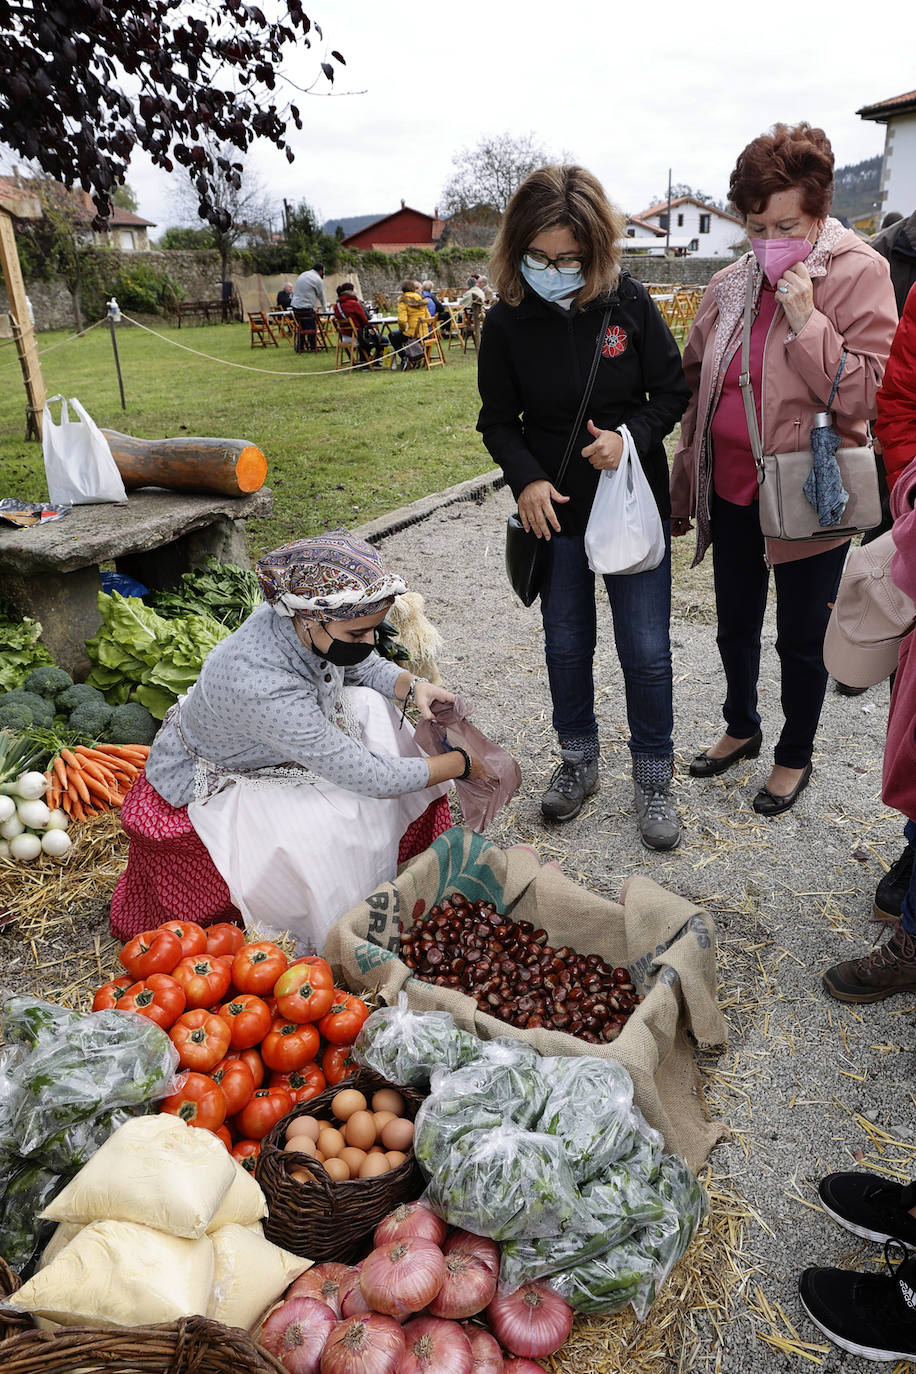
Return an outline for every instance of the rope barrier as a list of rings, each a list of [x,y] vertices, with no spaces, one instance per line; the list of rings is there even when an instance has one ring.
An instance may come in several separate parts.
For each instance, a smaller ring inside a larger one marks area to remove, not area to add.
[[[37,356],[41,357],[74,340],[81,338],[106,321],[107,315],[78,332],[71,335],[44,349],[37,351]],[[6,370],[17,365],[18,358],[16,362],[0,365],[0,371]],[[7,342],[15,342],[14,339]]]
[[[297,371],[293,372],[262,368],[216,357],[167,337],[133,319],[122,312],[122,318],[132,325],[141,329],[166,343],[183,351],[202,357],[209,361],[229,367],[279,378],[292,377],[303,379],[326,376],[340,375],[370,368],[371,362],[352,364],[347,368],[335,368],[305,372]],[[390,348],[390,353],[395,356],[404,353],[410,344],[418,341],[415,337],[399,349]],[[441,335],[441,327],[437,322],[430,330],[426,337],[433,335]]]

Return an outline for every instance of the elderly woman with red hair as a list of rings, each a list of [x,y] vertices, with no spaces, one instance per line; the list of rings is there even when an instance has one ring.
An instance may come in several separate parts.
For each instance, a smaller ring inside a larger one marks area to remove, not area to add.
[[[763,743],[756,689],[770,568],[774,573],[783,720],[769,777],[753,799],[754,811],[771,818],[791,808],[811,777],[814,740],[828,680],[821,655],[825,630],[849,540],[788,541],[763,537],[758,518],[757,479],[739,381],[746,291],[751,276],[753,308],[749,368],[764,453],[797,451],[806,445],[815,414],[824,410],[845,354],[845,360],[833,404],[834,424],[845,447],[865,444],[896,323],[896,306],[885,261],[828,213],[833,195],[833,153],[824,131],[802,122],[793,128],[780,123],[745,147],[732,174],[728,195],[743,217],[752,250],[712,277],[686,343],[683,368],[694,393],[683,421],[671,478],[672,534],[683,535],[697,526],[696,565],[712,545],[717,615],[717,641],[725,674],[724,731],[716,742],[693,758],[689,772],[696,777],[714,777],[742,759],[757,757]]]

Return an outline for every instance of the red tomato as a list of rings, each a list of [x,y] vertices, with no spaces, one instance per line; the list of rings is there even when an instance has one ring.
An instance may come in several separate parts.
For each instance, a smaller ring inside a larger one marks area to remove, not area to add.
[[[171,930],[161,928],[143,932],[126,944],[119,953],[119,960],[135,981],[142,980],[152,973],[171,973],[182,957],[181,943]]]
[[[135,981],[130,975],[123,975],[99,987],[95,995],[92,1006],[92,1011],[98,1011],[113,1008]]]
[[[361,999],[341,989],[334,989],[334,1002],[329,1010],[318,1023],[320,1034],[331,1044],[340,1045],[352,1043],[369,1014],[368,1007]]]
[[[171,931],[176,937],[181,945],[182,957],[206,952],[207,944],[206,935],[202,927],[193,922],[169,921],[161,928]]]
[[[240,994],[220,1007],[219,1014],[230,1028],[232,1046],[236,1049],[246,1049],[259,1044],[270,1030],[271,1018],[268,1007],[259,997],[249,994]]]
[[[218,1062],[210,1072],[210,1076],[220,1085],[226,1098],[228,1115],[235,1116],[252,1097],[256,1087],[251,1068],[242,1058],[232,1058],[227,1056]]]
[[[261,1149],[261,1142],[257,1140],[245,1139],[240,1139],[232,1149],[231,1153],[238,1163],[252,1175],[255,1171],[256,1161]]]
[[[171,975],[180,983],[185,992],[188,1009],[207,1007],[220,1003],[229,989],[231,978],[231,968],[225,960],[212,959],[205,953],[187,956],[180,961]]]
[[[341,1045],[327,1047],[322,1056],[321,1067],[326,1079],[328,1086],[335,1086],[346,1078],[354,1074],[359,1066],[351,1055],[352,1045]]]
[[[221,1088],[207,1075],[191,1072],[180,1090],[161,1102],[160,1110],[177,1116],[190,1125],[216,1131],[224,1122],[226,1115],[226,1101]]]
[[[317,956],[310,956],[295,963],[279,978],[274,987],[279,1015],[290,1021],[304,1023],[318,1021],[331,1008],[334,998],[334,983],[331,967],[325,960]]]
[[[271,1075],[270,1087],[280,1087],[288,1091],[294,1104],[309,1100],[325,1090],[327,1082],[324,1074],[316,1063],[309,1063],[301,1068],[285,1073],[276,1072]]]
[[[229,1047],[231,1035],[230,1028],[222,1018],[203,1009],[195,1009],[180,1015],[169,1032],[170,1038],[178,1051],[180,1066],[207,1074],[224,1056]]]
[[[233,1145],[231,1133],[228,1127],[224,1125],[218,1128],[214,1133],[222,1142],[228,1151],[232,1151]]]
[[[266,1067],[285,1074],[312,1062],[320,1047],[320,1036],[314,1025],[291,1022],[278,1018],[273,1021],[271,1029],[260,1046],[260,1053]]]
[[[247,1048],[242,1050],[232,1049],[226,1057],[228,1059],[239,1059],[248,1065],[253,1077],[255,1090],[263,1086],[265,1077],[265,1068],[259,1052],[256,1048]]]
[[[133,983],[118,1001],[115,1009],[122,1011],[133,1011],[151,1020],[167,1031],[183,1012],[185,1005],[185,995],[179,984],[167,974],[152,973],[144,980]]]
[[[268,941],[244,944],[236,954],[233,962],[232,981],[241,992],[257,994],[271,994],[276,981],[287,968],[288,962],[286,955],[274,944]]]
[[[258,1089],[238,1116],[238,1128],[245,1137],[260,1140],[291,1110],[293,1104],[288,1092],[281,1088]]]
[[[226,922],[222,922],[207,927],[205,931],[206,943],[206,954],[211,955],[234,955],[242,946],[245,942],[243,931],[236,925]]]

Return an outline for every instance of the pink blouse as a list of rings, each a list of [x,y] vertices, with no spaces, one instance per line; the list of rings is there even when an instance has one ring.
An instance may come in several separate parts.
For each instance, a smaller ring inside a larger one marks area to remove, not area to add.
[[[741,368],[741,350],[740,346],[733,356],[726,372],[720,399],[713,416],[710,432],[712,444],[714,490],[722,499],[737,505],[748,506],[758,499],[758,485],[739,380]],[[762,370],[765,341],[776,310],[775,292],[765,280],[757,315],[752,325],[750,343],[750,372],[759,426],[761,411]]]

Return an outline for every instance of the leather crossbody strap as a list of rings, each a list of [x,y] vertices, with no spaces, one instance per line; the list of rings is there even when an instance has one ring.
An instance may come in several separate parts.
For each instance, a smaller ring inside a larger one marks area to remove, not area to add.
[[[763,453],[750,374],[750,341],[753,312],[754,272],[749,265],[747,276],[747,285],[743,323],[743,331],[741,351],[741,370],[739,376],[739,385],[743,399],[752,452],[758,476],[758,481],[763,481]]]
[[[593,390],[602,349],[612,309],[609,304],[604,314],[598,334],[590,371],[582,397],[577,415],[572,428],[554,485],[559,490],[571,457],[573,448],[583,420]]]

